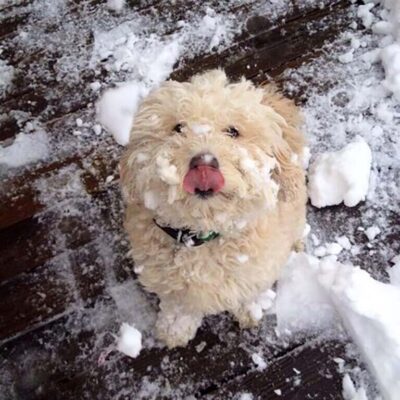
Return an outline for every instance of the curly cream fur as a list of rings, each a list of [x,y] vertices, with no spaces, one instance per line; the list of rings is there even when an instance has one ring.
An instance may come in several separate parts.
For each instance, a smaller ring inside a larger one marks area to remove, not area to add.
[[[157,294],[161,302],[157,328],[159,337],[170,347],[186,344],[194,336],[203,316],[228,310],[233,313],[244,327],[255,323],[245,309],[259,294],[272,286],[295,243],[302,237],[305,221],[305,190],[304,173],[298,161],[304,147],[304,139],[298,128],[300,120],[296,107],[271,87],[257,88],[246,80],[231,84],[221,70],[214,70],[194,77],[187,83],[166,82],[144,100],[135,118],[129,145],[121,161],[121,181],[126,206],[126,228],[131,242],[135,262],[144,267],[139,278],[146,289]],[[221,171],[225,179],[225,185],[221,192],[206,200],[184,192],[182,183],[192,157],[204,152],[211,152],[219,161]],[[201,246],[191,248],[179,245],[154,224],[154,219],[163,224],[178,228],[187,228],[196,231],[215,231],[221,233],[220,237]],[[227,136],[226,129],[232,125],[241,133],[237,140]],[[173,128],[178,122],[184,126],[181,133],[174,132]],[[207,128],[199,131],[199,125]]]

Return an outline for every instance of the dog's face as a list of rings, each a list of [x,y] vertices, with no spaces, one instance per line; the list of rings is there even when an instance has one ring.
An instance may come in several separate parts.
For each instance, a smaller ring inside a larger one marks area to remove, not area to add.
[[[188,83],[167,82],[148,96],[141,105],[135,118],[129,145],[121,163],[121,178],[125,201],[138,203],[150,210],[158,221],[176,228],[187,228],[199,231],[213,230],[220,232],[243,229],[249,221],[266,210],[276,207],[277,201],[289,196],[293,172],[297,167],[292,164],[293,154],[282,136],[282,127],[286,124],[285,120],[272,109],[263,103],[263,90],[255,88],[250,82],[244,80],[238,83],[229,83],[223,71],[212,71],[195,77]]]

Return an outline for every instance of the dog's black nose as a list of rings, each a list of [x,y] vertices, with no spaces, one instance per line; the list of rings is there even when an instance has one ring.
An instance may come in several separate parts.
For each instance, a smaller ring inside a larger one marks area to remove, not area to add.
[[[196,168],[200,166],[208,166],[217,169],[219,168],[219,163],[215,156],[210,153],[203,153],[195,156],[190,160],[190,163],[189,168],[192,169]]]
[[[189,170],[184,178],[183,185],[184,190],[190,194],[194,194],[203,199],[208,198],[217,193],[220,192],[224,185],[225,181],[222,173],[219,168],[219,163],[215,156],[209,153],[203,153],[195,156],[189,161]]]

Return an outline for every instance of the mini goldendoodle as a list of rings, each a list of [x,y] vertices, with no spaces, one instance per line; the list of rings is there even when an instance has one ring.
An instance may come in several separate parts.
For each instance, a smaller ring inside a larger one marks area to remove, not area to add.
[[[301,164],[304,147],[304,138],[298,128],[300,120],[298,111],[291,101],[284,98],[270,86],[257,88],[245,79],[231,84],[222,70],[214,70],[193,77],[189,82],[181,83],[170,80],[151,93],[142,103],[135,117],[129,144],[121,162],[121,178],[123,195],[126,203],[126,227],[132,246],[133,258],[138,268],[140,281],[148,291],[156,293],[160,299],[160,309],[156,328],[158,337],[170,347],[186,345],[195,335],[203,316],[229,310],[244,328],[258,323],[250,308],[260,295],[273,285],[294,246],[302,237],[305,225],[305,206],[306,200],[305,175]]]

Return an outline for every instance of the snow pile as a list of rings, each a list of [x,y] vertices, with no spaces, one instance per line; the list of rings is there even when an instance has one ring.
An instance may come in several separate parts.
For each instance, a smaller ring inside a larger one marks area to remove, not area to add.
[[[360,201],[365,200],[368,190],[372,157],[370,148],[363,138],[357,136],[356,140],[346,146],[341,150],[336,152],[326,153],[319,155],[310,167],[308,176],[309,180],[308,190],[310,199],[312,204],[317,207],[322,207],[340,204],[343,201],[346,206],[351,207],[357,205]]]
[[[0,60],[0,97],[8,90],[11,84],[12,80],[14,76],[14,68],[6,63],[7,62],[1,59]]]
[[[22,132],[17,135],[13,143],[7,147],[0,147],[0,164],[4,164],[11,168],[15,168],[44,159],[49,156],[49,144],[47,134],[42,130],[38,130],[28,134],[23,132]]]
[[[130,357],[135,358],[138,356],[142,348],[142,336],[140,332],[135,328],[127,323],[123,323],[120,329],[120,335],[117,341],[117,347],[118,351],[122,352]]]
[[[381,232],[379,228],[379,227],[375,226],[375,225],[370,227],[365,230],[365,234],[368,238],[369,241],[373,241],[380,233]]]
[[[278,330],[288,330],[294,331],[323,329],[333,325],[339,317],[362,352],[380,387],[385,399],[395,400],[400,392],[400,314],[398,310],[400,306],[400,288],[390,284],[386,284],[375,280],[366,272],[357,267],[338,263],[331,256],[319,261],[311,256],[302,253],[293,255],[284,271],[282,278],[279,282],[276,303]]]

